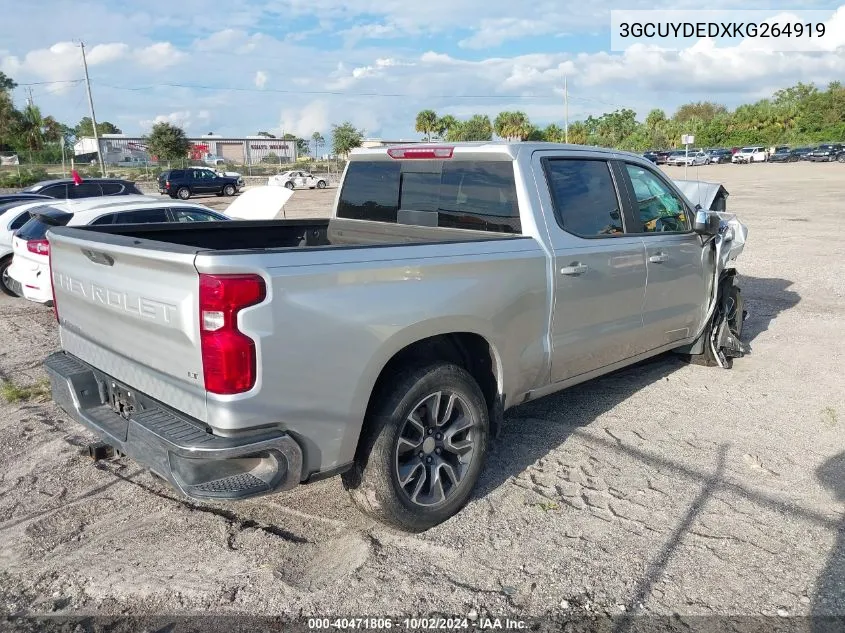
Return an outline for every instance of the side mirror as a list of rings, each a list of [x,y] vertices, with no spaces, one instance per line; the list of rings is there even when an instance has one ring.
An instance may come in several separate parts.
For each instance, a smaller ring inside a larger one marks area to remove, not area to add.
[[[698,210],[696,213],[693,231],[701,235],[707,235],[712,236],[718,233],[720,226],[720,217],[715,213],[704,210]]]

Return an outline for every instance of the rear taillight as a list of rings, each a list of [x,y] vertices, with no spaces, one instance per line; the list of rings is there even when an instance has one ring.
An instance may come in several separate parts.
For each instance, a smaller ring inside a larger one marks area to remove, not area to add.
[[[26,242],[28,251],[36,254],[49,256],[50,251],[48,239],[42,239],[40,240],[32,240]]]
[[[238,330],[237,315],[241,309],[260,303],[266,296],[266,286],[262,277],[253,274],[235,275],[219,275],[199,274],[199,319],[204,380],[206,391],[218,394],[233,394],[245,392],[254,386],[257,374],[255,342]]]
[[[168,189],[170,188],[170,183],[169,181],[165,181],[165,188]]]
[[[48,260],[50,280],[51,285],[53,308],[55,318],[58,323],[60,323],[59,319],[58,308],[56,298],[56,281],[53,276],[52,261],[52,257],[48,252]]]

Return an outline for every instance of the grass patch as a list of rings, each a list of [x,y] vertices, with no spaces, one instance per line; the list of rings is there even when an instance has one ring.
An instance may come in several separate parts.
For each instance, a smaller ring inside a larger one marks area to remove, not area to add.
[[[835,427],[838,422],[838,418],[836,410],[832,407],[826,407],[821,410],[821,417],[822,421],[826,426],[831,427]]]
[[[10,381],[4,380],[0,383],[0,396],[7,402],[12,403],[31,400],[46,398],[50,396],[50,384],[48,380],[43,379],[33,384],[24,386],[17,385]]]

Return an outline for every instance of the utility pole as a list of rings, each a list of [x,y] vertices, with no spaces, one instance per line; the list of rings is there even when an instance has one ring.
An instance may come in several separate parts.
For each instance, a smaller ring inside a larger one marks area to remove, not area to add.
[[[84,42],[80,42],[82,53],[82,57],[85,75],[90,112],[92,123],[94,137],[102,176],[106,177],[106,171],[100,145],[92,95],[91,90],[90,81],[85,53],[85,49]]]
[[[27,103],[28,107],[33,107],[34,103],[32,92],[32,88],[28,86],[28,98]]]
[[[568,145],[569,142],[568,127],[568,122],[569,118],[568,113],[568,96],[567,77],[568,76],[564,75],[564,90],[565,112],[565,141]]]

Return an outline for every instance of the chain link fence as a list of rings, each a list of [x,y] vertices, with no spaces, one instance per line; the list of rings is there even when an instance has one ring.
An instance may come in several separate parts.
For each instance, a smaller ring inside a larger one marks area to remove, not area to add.
[[[105,163],[105,176],[134,181],[140,185],[147,183],[154,185],[159,175],[167,169],[193,166],[210,168],[225,172],[238,172],[249,186],[267,184],[268,177],[289,171],[302,171],[326,180],[331,188],[337,185],[346,163],[342,160],[318,160],[308,159],[278,164],[272,161],[241,165],[230,163],[219,165],[208,165],[200,161],[184,159],[160,163],[137,162]],[[72,162],[70,155],[56,157],[55,152],[27,152],[15,154],[0,153],[0,190],[17,190],[43,180],[71,177],[71,170],[75,169],[83,179],[101,177],[102,173],[98,161]]]

